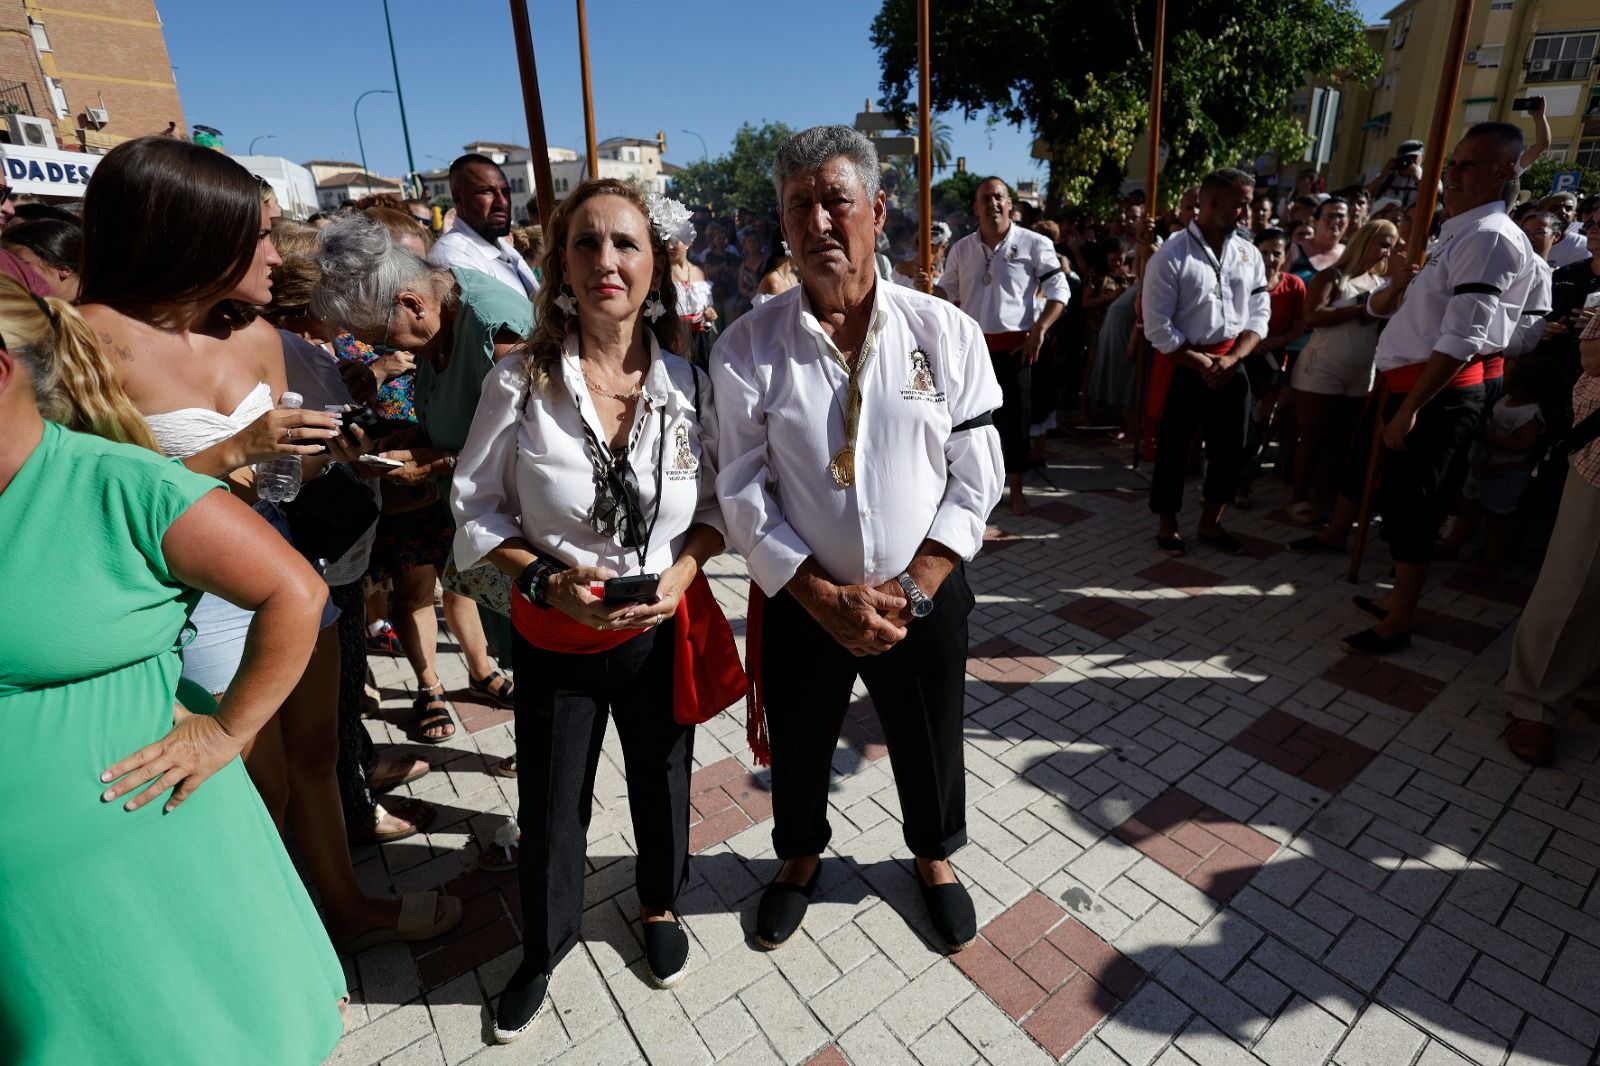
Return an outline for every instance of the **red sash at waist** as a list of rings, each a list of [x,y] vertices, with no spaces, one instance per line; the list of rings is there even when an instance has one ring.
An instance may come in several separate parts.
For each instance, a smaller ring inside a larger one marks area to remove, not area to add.
[[[998,353],[1012,351],[1023,347],[1028,335],[1027,331],[1013,331],[989,334],[984,334],[986,345],[991,353]]]
[[[1486,381],[1504,377],[1504,358],[1502,354],[1495,354],[1484,357],[1482,361],[1483,377]]]
[[[707,328],[707,324],[704,319],[702,314],[681,315],[680,317],[692,332],[704,332]]]
[[[518,593],[512,593],[512,622],[518,633],[531,644],[546,651],[561,653],[592,654],[606,651],[619,646],[643,631],[636,629],[601,631],[578,622],[555,607],[540,609]]]
[[[1409,391],[1418,383],[1427,365],[1427,360],[1406,365],[1383,372],[1381,377],[1392,394],[1403,394]],[[1463,365],[1447,383],[1445,388],[1463,388],[1482,384],[1484,377],[1484,366],[1482,362],[1474,361]]]
[[[1158,420],[1163,412],[1171,381],[1178,364],[1171,355],[1160,352],[1152,364],[1147,399],[1146,415],[1149,419]],[[1237,338],[1229,338],[1209,345],[1188,345],[1193,349],[1214,356],[1226,355],[1235,345]]]

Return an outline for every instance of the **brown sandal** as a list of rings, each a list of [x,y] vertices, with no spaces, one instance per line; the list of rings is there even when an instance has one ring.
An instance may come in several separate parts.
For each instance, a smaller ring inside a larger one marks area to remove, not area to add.
[[[372,825],[353,829],[349,835],[352,845],[378,845],[406,839],[421,833],[433,822],[437,814],[436,808],[421,801],[404,797],[390,798],[388,807],[382,804],[375,805]],[[406,823],[405,828],[386,830],[379,828],[386,817],[394,817]]]
[[[426,759],[418,758],[411,759],[382,757],[377,760],[372,771],[367,777],[368,789],[375,793],[382,793],[421,778],[431,771],[432,766]],[[380,772],[380,768],[387,762],[389,766],[386,772]]]

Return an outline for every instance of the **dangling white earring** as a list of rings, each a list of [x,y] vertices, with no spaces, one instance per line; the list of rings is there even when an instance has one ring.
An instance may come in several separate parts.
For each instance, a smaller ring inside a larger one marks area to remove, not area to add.
[[[659,290],[652,290],[648,297],[644,307],[644,314],[653,324],[661,317],[666,314],[666,308],[659,295]]]
[[[552,303],[565,315],[570,316],[575,314],[577,307],[576,298],[569,285],[564,284],[560,293]]]

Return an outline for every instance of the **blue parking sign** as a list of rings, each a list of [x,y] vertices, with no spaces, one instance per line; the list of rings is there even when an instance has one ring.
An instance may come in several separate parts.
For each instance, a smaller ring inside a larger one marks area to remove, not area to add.
[[[1576,193],[1580,190],[1582,171],[1555,172],[1552,178],[1550,194],[1561,193],[1565,192]]]

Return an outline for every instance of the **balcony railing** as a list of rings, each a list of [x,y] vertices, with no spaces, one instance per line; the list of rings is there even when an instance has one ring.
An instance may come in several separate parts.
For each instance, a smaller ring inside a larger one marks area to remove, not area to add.
[[[36,114],[31,98],[31,93],[26,83],[22,82],[0,84],[0,114]]]

